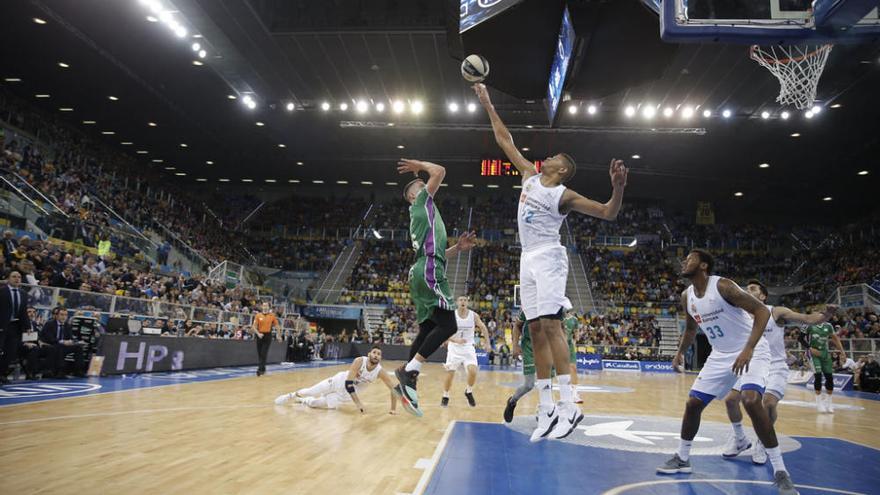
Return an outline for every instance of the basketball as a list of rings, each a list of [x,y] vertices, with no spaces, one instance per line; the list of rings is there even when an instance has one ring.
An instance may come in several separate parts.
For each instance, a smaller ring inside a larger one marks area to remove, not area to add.
[[[461,74],[466,81],[473,83],[478,83],[483,81],[489,74],[489,62],[482,55],[472,54],[464,59],[461,66]]]

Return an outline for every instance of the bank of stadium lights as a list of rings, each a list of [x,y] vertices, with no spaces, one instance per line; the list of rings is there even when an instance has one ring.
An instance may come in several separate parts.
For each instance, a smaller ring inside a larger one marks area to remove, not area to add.
[[[790,113],[787,111],[783,111],[780,113],[780,117],[784,120],[786,120],[790,117]]]
[[[452,113],[457,113],[459,109],[459,105],[457,103],[453,102],[448,104],[448,110]]]
[[[663,111],[663,116],[667,118],[669,118],[673,116],[674,112],[673,108],[669,107],[665,107]]]
[[[712,115],[712,111],[708,109],[704,109],[706,110],[703,110],[702,114],[704,118],[710,118]]]
[[[732,116],[732,112],[730,109],[726,109],[722,111],[722,117],[724,117],[726,119],[730,118]]]
[[[631,105],[630,105],[625,108],[624,112],[626,116],[631,118],[635,115],[636,111],[635,107]]]
[[[360,100],[356,103],[355,107],[358,113],[362,113],[360,114],[366,113],[369,108],[369,104],[365,101],[364,100]]]
[[[424,107],[423,103],[419,100],[414,100],[413,102],[412,100],[410,107],[411,111],[414,115],[418,115],[421,114],[424,109]]]
[[[474,103],[468,103],[467,107],[467,111],[470,113],[474,113],[476,110],[476,104]]]
[[[807,110],[804,115],[806,119],[812,119],[814,115],[814,112],[811,110]]]
[[[286,110],[289,112],[293,111],[295,108],[295,104],[292,102],[288,102],[285,106]]]
[[[245,95],[242,99],[242,103],[248,108],[252,110],[256,108],[257,105],[256,102],[251,95]]]
[[[324,101],[324,102],[321,103],[321,109],[326,112],[330,110],[331,106],[329,102]]]
[[[652,119],[656,114],[657,107],[652,104],[646,104],[642,109],[642,116],[646,119]]]
[[[690,106],[686,106],[682,109],[681,114],[681,116],[685,119],[689,119],[693,116],[695,111],[694,107]]]
[[[395,114],[400,114],[405,111],[405,105],[403,101],[399,100],[395,100],[392,104],[392,109]]]
[[[762,119],[766,120],[770,118],[770,112],[765,110],[766,111],[762,111],[760,115]]]
[[[379,113],[383,113],[385,109],[385,105],[383,102],[379,102],[375,104],[375,110]]]
[[[342,102],[339,106],[339,110],[344,112],[348,110],[348,105],[346,102]]]
[[[574,115],[577,113],[578,109],[577,105],[573,104],[571,104],[568,106],[568,110],[569,114]]]

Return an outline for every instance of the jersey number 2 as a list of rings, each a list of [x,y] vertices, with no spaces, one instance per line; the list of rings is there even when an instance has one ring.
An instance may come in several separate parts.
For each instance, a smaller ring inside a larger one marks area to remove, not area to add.
[[[534,210],[527,209],[524,213],[524,220],[525,222],[530,224],[532,220],[532,218],[534,214]]]

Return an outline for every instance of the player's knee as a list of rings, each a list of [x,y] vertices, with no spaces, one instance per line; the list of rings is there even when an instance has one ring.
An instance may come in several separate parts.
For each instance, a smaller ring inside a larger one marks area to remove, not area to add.
[[[741,399],[741,395],[739,391],[733,390],[725,397],[725,405],[729,408],[737,407],[739,404]]]
[[[754,390],[743,391],[742,398],[743,404],[747,409],[752,410],[758,409],[763,407],[763,403],[761,394]]]
[[[690,396],[686,403],[686,410],[693,413],[698,413],[702,411],[706,407],[707,403],[702,399],[694,396]]]

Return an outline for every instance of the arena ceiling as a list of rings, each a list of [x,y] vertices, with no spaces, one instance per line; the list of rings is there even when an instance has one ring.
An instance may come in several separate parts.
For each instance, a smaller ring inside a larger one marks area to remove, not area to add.
[[[515,177],[480,177],[480,159],[502,158],[481,110],[467,112],[475,97],[459,75],[458,42],[447,37],[451,3],[426,0],[325,1],[321,0],[176,0],[172,1],[33,0],[7,3],[0,18],[1,87],[53,113],[182,185],[222,187],[242,185],[295,190],[302,187],[391,188],[385,183],[399,181],[393,165],[399,156],[425,158],[448,165],[449,191],[500,193],[518,183]],[[608,13],[586,28],[588,36],[609,43],[577,71],[571,102],[564,104],[558,129],[549,129],[543,101],[492,93],[525,156],[538,160],[562,150],[571,153],[580,165],[572,187],[601,198],[608,194],[607,163],[613,157],[626,159],[632,170],[630,195],[680,201],[708,200],[721,209],[841,218],[875,207],[880,175],[880,104],[875,93],[880,84],[880,45],[836,46],[818,91],[822,112],[810,119],[793,109],[786,121],[774,101],[779,84],[762,68],[748,59],[744,47],[712,44],[658,47],[657,17],[634,0],[627,15]],[[632,83],[628,75],[660,57],[666,57],[656,79]],[[569,2],[574,17],[585,11],[595,13],[605,2],[581,0]],[[522,61],[523,78],[547,72]],[[650,121],[640,113],[649,103],[660,107]],[[407,107],[399,116],[390,107],[398,99]],[[632,54],[637,41],[648,47],[642,56]],[[413,116],[412,103],[422,102],[423,113]],[[680,114],[690,105],[695,115],[686,121]],[[628,119],[623,110],[632,104],[638,112]],[[359,113],[357,102],[364,101],[369,110]],[[168,13],[149,11],[154,2]],[[254,99],[255,109],[244,104],[247,95]],[[640,26],[641,37],[632,37],[633,26]],[[665,107],[673,108],[673,117],[663,117]],[[626,40],[612,38],[619,32],[629,33]]]

